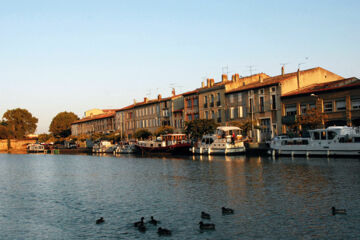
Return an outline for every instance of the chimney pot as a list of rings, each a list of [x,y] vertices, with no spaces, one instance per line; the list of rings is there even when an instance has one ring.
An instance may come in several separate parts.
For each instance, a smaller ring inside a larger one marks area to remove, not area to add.
[[[204,88],[204,84],[205,85],[203,81],[201,83],[201,87]]]
[[[240,78],[239,79],[239,74],[237,72],[235,75],[235,82],[238,82]]]
[[[297,89],[300,89],[300,69],[298,69],[297,74]]]
[[[161,100],[162,97],[161,94],[158,94],[158,100]]]
[[[208,77],[207,82],[207,87],[210,87],[210,79]]]
[[[284,66],[282,66],[281,71],[281,75],[284,76]]]
[[[211,87],[214,86],[214,79],[210,79],[210,85]]]
[[[222,74],[222,82],[227,82],[228,80],[227,74]]]
[[[172,96],[173,96],[177,95],[175,93],[175,88],[172,88]]]
[[[144,102],[147,103],[148,99],[147,97],[144,97]]]

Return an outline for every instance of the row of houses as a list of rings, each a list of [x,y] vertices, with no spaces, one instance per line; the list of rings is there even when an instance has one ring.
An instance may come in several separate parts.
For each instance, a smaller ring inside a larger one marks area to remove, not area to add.
[[[223,74],[220,81],[216,82],[212,78],[202,83],[198,89],[176,95],[174,88],[170,97],[163,98],[160,94],[156,99],[145,98],[140,102],[135,102],[128,106],[118,109],[110,109],[104,110],[94,109],[86,112],[84,118],[72,123],[72,135],[90,135],[96,133],[107,133],[116,132],[124,138],[131,139],[137,130],[145,128],[153,132],[161,126],[173,126],[176,132],[183,132],[184,122],[196,119],[213,119],[221,125],[229,125],[235,121],[251,121],[256,128],[252,128],[249,134],[257,141],[264,141],[278,134],[286,133],[289,127],[295,122],[296,116],[306,113],[307,109],[316,107],[328,115],[328,125],[360,125],[360,81],[356,78],[345,78],[320,67],[289,73],[285,73],[283,66],[280,75],[272,77],[264,73],[243,77],[235,74],[229,79],[227,75]]]

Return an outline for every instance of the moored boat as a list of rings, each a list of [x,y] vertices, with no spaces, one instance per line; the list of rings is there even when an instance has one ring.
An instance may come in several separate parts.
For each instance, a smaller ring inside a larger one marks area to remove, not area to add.
[[[115,149],[114,154],[132,154],[137,152],[137,148],[136,148],[135,144],[123,144],[125,145],[120,145]]]
[[[42,152],[42,154],[45,150],[45,149],[44,145],[37,143],[33,143],[35,144],[29,144],[27,147],[27,152],[30,153],[38,153]]]
[[[233,126],[222,126],[217,128],[216,133],[212,135],[203,135],[201,142],[198,142],[195,146],[190,149],[193,154],[219,155],[231,155],[242,154],[246,151],[244,144],[245,139],[242,137],[240,128]]]
[[[342,126],[335,126],[324,129],[309,130],[310,138],[274,138],[270,143],[270,149],[269,153],[273,155],[317,155],[334,156],[338,155],[340,156],[344,155],[349,156],[360,156],[360,134],[358,129],[352,127]]]
[[[93,145],[92,152],[95,153],[113,153],[117,146],[112,144],[111,142],[107,141],[102,141]]]
[[[187,138],[185,134],[167,134],[159,137],[156,140],[140,141],[136,144],[136,146],[142,154],[143,153],[162,153],[181,154],[185,154],[189,153],[189,148],[191,147],[191,143],[187,140]]]

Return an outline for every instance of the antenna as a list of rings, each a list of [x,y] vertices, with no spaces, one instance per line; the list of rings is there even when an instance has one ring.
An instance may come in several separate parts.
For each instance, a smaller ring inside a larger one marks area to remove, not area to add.
[[[300,69],[300,66],[306,63],[304,62],[298,64],[298,69]]]
[[[250,76],[252,76],[252,72],[256,70],[254,67],[256,66],[254,65],[248,65],[250,66],[246,66],[249,68]]]
[[[280,63],[281,66],[284,67],[290,63],[288,62],[286,63]]]

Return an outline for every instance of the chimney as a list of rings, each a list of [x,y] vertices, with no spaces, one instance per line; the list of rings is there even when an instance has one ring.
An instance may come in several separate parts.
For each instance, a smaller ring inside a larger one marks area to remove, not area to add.
[[[158,100],[161,100],[162,97],[161,94],[158,94]]]
[[[136,99],[133,100],[134,104],[138,103],[136,101]]]
[[[281,71],[281,75],[284,76],[284,66],[282,66]]]
[[[210,85],[211,87],[214,86],[214,79],[210,79]]]
[[[201,88],[204,88],[204,84],[205,85],[203,81],[201,83]]]
[[[173,96],[177,95],[175,93],[175,88],[172,88],[172,96]]]
[[[144,103],[147,103],[148,102],[148,98],[146,97],[144,97]]]
[[[261,76],[260,74],[259,77],[259,82],[262,83],[263,81],[262,77]]]
[[[235,79],[235,75],[232,75],[232,77],[231,81],[234,81]]]
[[[210,87],[210,79],[208,77],[207,82],[207,87]]]
[[[227,82],[228,81],[227,74],[222,74],[222,82]]]
[[[300,89],[300,69],[298,69],[297,74],[297,89]]]
[[[235,82],[238,82],[240,78],[239,79],[239,74],[237,73],[233,76],[235,76]]]

